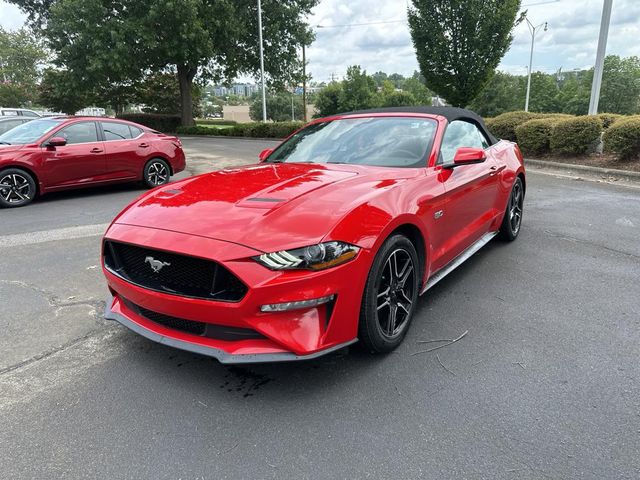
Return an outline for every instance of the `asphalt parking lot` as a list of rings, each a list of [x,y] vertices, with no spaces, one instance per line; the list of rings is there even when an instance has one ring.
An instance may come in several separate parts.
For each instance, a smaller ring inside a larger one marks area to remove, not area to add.
[[[0,478],[165,478],[180,479],[263,478],[640,479],[640,188],[630,188],[529,172],[523,229],[517,242],[508,244],[493,242],[424,296],[404,345],[388,356],[371,356],[356,349],[301,363],[229,367],[210,359],[153,343],[101,317],[106,290],[99,267],[99,235],[114,215],[144,190],[132,185],[48,195],[27,208],[0,211]],[[270,141],[184,138],[189,170],[178,177],[254,161]],[[423,340],[457,337],[468,330],[461,341],[435,352],[415,354],[424,348]]]

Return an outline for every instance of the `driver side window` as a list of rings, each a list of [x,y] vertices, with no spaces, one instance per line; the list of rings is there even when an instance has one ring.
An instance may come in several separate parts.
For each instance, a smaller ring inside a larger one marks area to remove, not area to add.
[[[68,144],[91,143],[98,141],[98,137],[95,122],[78,122],[80,123],[75,123],[63,129],[53,136],[59,136],[65,138]]]
[[[448,125],[445,133],[442,142],[438,164],[447,164],[452,163],[457,150],[462,147],[480,148],[485,149],[490,146],[484,136],[474,124],[460,120],[455,120]]]

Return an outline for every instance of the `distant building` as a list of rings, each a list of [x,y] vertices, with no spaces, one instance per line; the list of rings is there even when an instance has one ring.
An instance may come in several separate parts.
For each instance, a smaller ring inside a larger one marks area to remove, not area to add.
[[[106,112],[104,108],[94,107],[87,107],[83,109],[78,111],[77,111],[75,115],[82,116],[93,116],[102,117],[106,116]]]
[[[245,83],[239,83],[229,86],[231,87],[221,86],[214,86],[213,90],[215,97],[223,97],[233,95],[243,97],[249,97],[258,92],[259,90],[258,85]]]

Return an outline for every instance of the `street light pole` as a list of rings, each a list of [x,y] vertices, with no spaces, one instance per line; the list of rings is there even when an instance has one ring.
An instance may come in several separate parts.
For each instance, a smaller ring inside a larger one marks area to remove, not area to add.
[[[264,57],[263,49],[262,26],[262,17],[261,0],[258,0],[258,16],[259,38],[260,67],[261,71],[261,82],[262,100],[262,104],[263,122],[267,121],[265,86]]]
[[[303,78],[302,92],[303,104],[303,119],[305,123],[308,121],[307,116],[307,90],[306,67],[306,47],[303,42],[302,46]]]
[[[535,37],[537,29],[544,25],[544,31],[548,31],[547,22],[534,27],[527,17],[525,18],[531,35],[531,43],[529,65],[528,72],[527,87],[525,103],[525,111],[528,112],[529,108],[530,89],[531,85],[532,65]]]
[[[606,51],[606,47],[612,7],[612,0],[604,0],[599,37],[592,87],[588,115],[597,115],[602,80],[604,59]]]

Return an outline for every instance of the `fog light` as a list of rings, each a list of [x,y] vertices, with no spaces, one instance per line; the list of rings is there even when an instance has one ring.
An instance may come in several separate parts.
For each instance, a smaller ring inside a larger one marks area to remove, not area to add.
[[[262,305],[260,309],[263,312],[280,312],[299,309],[312,308],[329,302],[335,299],[335,295],[331,295],[314,299],[271,304]]]

